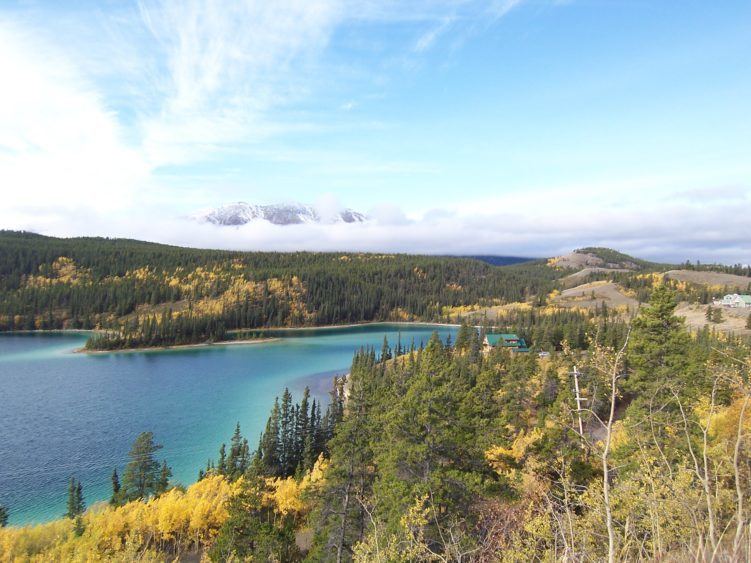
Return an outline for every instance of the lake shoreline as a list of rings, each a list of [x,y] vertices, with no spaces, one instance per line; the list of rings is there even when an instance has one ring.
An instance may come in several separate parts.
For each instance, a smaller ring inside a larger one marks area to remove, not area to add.
[[[353,328],[381,325],[429,326],[459,328],[461,325],[457,323],[442,323],[422,321],[365,321],[365,322],[336,325],[309,326],[305,327],[278,327],[280,328],[267,327],[255,329],[236,329],[239,331],[250,330],[254,330],[258,332],[282,332],[329,330]]]
[[[383,325],[425,326],[446,327],[456,328],[462,325],[454,323],[441,323],[422,321],[368,321],[359,323],[351,323],[340,325],[329,325],[306,327],[267,327],[252,329],[234,329],[227,332],[231,333],[253,331],[258,333],[273,332],[279,333],[305,331],[311,332],[320,331],[325,331]],[[225,340],[213,342],[204,342],[167,346],[142,347],[107,350],[91,350],[84,348],[75,349],[72,353],[93,354],[105,354],[176,350],[231,345],[250,345],[270,342],[280,340],[280,336],[235,340]],[[51,334],[102,333],[107,331],[99,329],[36,329],[32,330],[7,331],[3,334]]]
[[[277,337],[236,340],[228,340],[213,342],[205,342],[167,346],[159,346],[117,349],[109,350],[92,350],[84,348],[75,349],[72,353],[92,354],[90,355],[121,353],[150,352],[158,352],[196,348],[202,348],[219,346],[238,345],[251,345],[271,342],[281,339]]]

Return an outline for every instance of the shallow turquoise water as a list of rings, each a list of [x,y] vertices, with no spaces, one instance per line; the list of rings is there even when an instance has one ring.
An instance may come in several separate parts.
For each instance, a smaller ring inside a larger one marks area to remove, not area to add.
[[[71,353],[87,339],[85,334],[0,334],[0,503],[10,508],[10,524],[40,522],[61,516],[65,510],[67,482],[72,475],[82,481],[88,505],[110,496],[110,476],[115,466],[121,474],[131,442],[142,431],[151,430],[164,448],[160,453],[173,468],[175,481],[190,485],[209,457],[215,457],[221,441],[228,441],[237,420],[254,447],[276,396],[288,386],[297,400],[307,384],[316,398],[326,400],[333,374],[347,372],[354,351],[363,346],[380,347],[385,333],[393,344],[401,334],[402,344],[426,342],[435,327],[371,325],[362,327],[285,333],[284,338],[266,343],[173,350],[89,355]],[[438,331],[444,339],[455,330],[443,326]]]

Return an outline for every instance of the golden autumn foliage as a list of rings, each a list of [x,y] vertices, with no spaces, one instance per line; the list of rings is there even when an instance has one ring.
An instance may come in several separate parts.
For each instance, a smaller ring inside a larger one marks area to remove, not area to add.
[[[323,483],[324,477],[328,462],[321,456],[316,462],[312,470],[304,475],[299,481],[293,477],[281,478],[267,478],[266,482],[268,489],[264,497],[264,503],[274,508],[275,511],[283,516],[292,516],[296,518],[304,514],[307,508],[304,498],[304,493],[313,487]]]
[[[48,272],[42,273],[42,267],[40,267],[40,275],[31,275],[26,278],[25,283],[27,287],[42,287],[60,284],[66,284],[75,285],[86,282],[91,281],[91,271],[85,268],[78,268],[74,260],[68,257],[61,256],[54,260],[51,265]]]
[[[146,502],[134,501],[117,508],[103,503],[94,504],[83,516],[84,533],[77,537],[73,520],[61,519],[44,524],[0,529],[0,563],[32,563],[54,561],[163,561],[189,553],[211,546],[228,516],[227,501],[242,491],[243,479],[232,482],[220,475],[208,474],[205,478],[185,489],[175,488]],[[323,483],[328,463],[321,456],[311,471],[298,480],[294,478],[267,478],[263,503],[281,517],[291,517],[297,522],[308,512],[309,506],[305,498],[306,493]]]
[[[515,470],[515,466],[521,462],[525,456],[528,448],[542,437],[542,431],[537,428],[533,428],[530,432],[520,431],[512,443],[510,447],[494,446],[488,449],[485,453],[485,457],[489,465],[497,472],[501,474],[512,474]]]
[[[208,545],[215,537],[227,517],[226,501],[238,491],[239,483],[229,483],[223,476],[211,475],[182,491],[176,488],[147,502],[134,501],[117,508],[102,504],[95,505],[83,515],[84,532],[80,537],[75,535],[73,521],[65,519],[39,525],[0,529],[0,562],[95,561],[132,561],[138,555],[140,561],[164,560],[164,552],[178,554]]]

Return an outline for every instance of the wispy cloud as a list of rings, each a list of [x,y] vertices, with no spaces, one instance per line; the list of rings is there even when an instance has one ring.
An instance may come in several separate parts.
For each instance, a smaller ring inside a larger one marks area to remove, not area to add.
[[[490,14],[496,18],[500,18],[506,15],[512,10],[524,2],[526,0],[494,0],[491,4],[489,10]]]
[[[427,31],[419,37],[415,44],[414,49],[415,52],[420,53],[424,52],[430,49],[440,35],[447,31],[454,21],[455,17],[451,16],[452,17],[446,17],[436,25]]]
[[[433,27],[416,42],[415,51],[423,51],[452,26],[457,9],[468,4],[451,0],[417,1],[407,9],[401,2],[321,0],[268,2],[257,0],[226,2],[219,0],[139,0],[133,9],[124,4],[108,11],[80,11],[61,17],[46,13],[41,6],[29,5],[27,17],[7,18],[2,28],[4,76],[10,85],[3,111],[40,117],[36,125],[5,113],[0,124],[5,143],[16,142],[27,133],[13,133],[25,128],[38,132],[43,122],[48,144],[71,127],[62,124],[62,116],[70,113],[69,108],[88,108],[90,117],[98,112],[110,141],[92,140],[89,145],[121,151],[139,162],[128,167],[149,172],[164,166],[183,165],[210,159],[245,144],[253,144],[299,130],[307,125],[283,115],[285,110],[309,98],[317,61],[337,28],[353,21],[424,22]],[[69,168],[83,178],[94,173],[89,166],[74,167],[72,161]],[[351,99],[340,106],[347,112],[357,105]],[[54,89],[65,89],[64,95],[46,95]],[[142,182],[134,184],[130,189],[144,189]],[[54,28],[46,24],[57,17]]]
[[[265,2],[257,1],[227,3],[214,0],[193,0],[189,2],[164,0],[139,3],[142,20],[161,48],[166,71],[160,78],[158,87],[163,96],[158,112],[147,117],[143,122],[144,147],[149,160],[158,164],[181,163],[205,156],[212,150],[237,142],[262,139],[278,127],[268,122],[267,112],[298,96],[305,86],[297,77],[303,75],[302,66],[325,46],[332,29],[340,17],[339,7],[331,0]]]

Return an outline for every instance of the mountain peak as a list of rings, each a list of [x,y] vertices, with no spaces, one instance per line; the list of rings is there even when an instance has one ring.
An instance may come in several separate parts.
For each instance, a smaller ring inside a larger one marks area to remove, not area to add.
[[[350,209],[339,210],[329,214],[322,214],[315,206],[298,203],[288,203],[261,205],[244,202],[234,202],[206,211],[195,214],[192,218],[201,222],[209,223],[221,226],[238,226],[257,221],[265,221],[277,225],[312,224],[357,223],[366,221],[367,217],[363,214]]]

